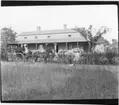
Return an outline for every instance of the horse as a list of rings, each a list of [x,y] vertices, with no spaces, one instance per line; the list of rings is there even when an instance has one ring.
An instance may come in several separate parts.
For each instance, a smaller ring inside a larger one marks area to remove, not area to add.
[[[35,62],[38,61],[39,58],[45,62],[46,63],[51,60],[55,57],[55,54],[53,50],[48,48],[46,50],[42,49],[43,50],[39,50],[33,53],[33,57]]]
[[[49,61],[53,60],[55,56],[55,54],[53,50],[49,48],[48,50],[48,47],[42,55],[43,58],[45,63],[47,63]]]

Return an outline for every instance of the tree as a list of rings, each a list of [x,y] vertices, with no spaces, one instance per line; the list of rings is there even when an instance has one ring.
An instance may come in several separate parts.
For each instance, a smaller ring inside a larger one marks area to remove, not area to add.
[[[97,44],[98,40],[105,34],[108,32],[109,32],[110,29],[109,28],[104,26],[100,27],[94,36],[93,35],[92,31],[93,29],[92,25],[90,25],[88,29],[84,28],[85,27],[81,28],[74,28],[74,30],[75,30],[82,34],[88,42],[89,46],[89,52],[92,52]]]
[[[110,46],[112,50],[118,53],[119,49],[118,51],[118,41],[116,39],[112,39],[112,44]]]
[[[17,33],[13,30],[12,30],[11,26],[10,28],[5,28],[7,27],[1,29],[1,58],[3,59],[7,59],[7,47],[8,43],[15,41],[15,38]]]

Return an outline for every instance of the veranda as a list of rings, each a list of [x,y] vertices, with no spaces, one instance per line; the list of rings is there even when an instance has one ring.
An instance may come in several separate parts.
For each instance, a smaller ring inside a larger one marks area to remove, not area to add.
[[[38,50],[42,49],[46,50],[46,48],[49,48],[55,51],[55,53],[57,53],[61,50],[70,50],[74,48],[78,48],[83,49],[84,52],[88,52],[89,48],[88,42],[69,42],[55,43],[34,43],[30,42],[32,43],[28,42],[30,43],[10,43],[7,45],[11,48],[17,48],[15,49],[22,47],[23,45],[27,45],[28,50],[33,51],[33,52]]]

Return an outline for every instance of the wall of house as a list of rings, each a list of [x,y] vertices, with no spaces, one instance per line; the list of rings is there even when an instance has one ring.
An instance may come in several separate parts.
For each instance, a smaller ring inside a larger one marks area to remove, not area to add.
[[[58,43],[58,47],[57,45],[58,49],[58,51],[62,49],[66,49],[66,43]]]
[[[104,44],[99,44],[101,45],[96,45],[94,49],[95,52],[99,52],[104,53],[105,52],[105,48]]]
[[[47,48],[54,49],[54,45],[55,44],[51,43],[47,45]]]
[[[46,44],[45,43],[41,43],[39,44],[38,42],[37,47],[38,49],[41,44],[45,50],[46,48]]]
[[[41,44],[45,50],[46,48],[46,44],[42,43],[40,44],[35,45],[37,44],[28,44],[28,49],[32,50],[36,50],[36,47],[38,49]]]
[[[83,43],[79,42],[78,47],[78,48],[82,48],[85,52],[88,52],[88,46],[89,48],[88,43]],[[71,42],[67,43],[67,47],[69,51],[70,50],[73,48],[77,48],[77,42]],[[66,47],[66,43],[59,43],[58,46],[58,50],[63,49],[67,48]]]
[[[36,44],[28,44],[28,49],[33,50],[37,49],[36,48]]]
[[[89,48],[88,43],[83,43],[79,42],[78,47],[79,48],[84,48],[82,49],[86,52],[88,52],[88,46]],[[77,43],[75,42],[71,42],[67,43],[67,49],[70,50],[73,48],[77,48]],[[58,51],[62,49],[66,49],[66,43],[58,43],[57,45],[57,49]],[[28,48],[31,50],[36,50],[36,44],[28,44]],[[51,43],[47,45],[47,49],[48,48],[54,49],[54,45],[55,44]],[[37,44],[37,49],[38,49],[40,45],[43,45],[43,48],[46,49],[46,45],[44,42],[43,44]]]
[[[86,42],[82,44],[83,48],[84,51],[87,52],[88,52],[89,48],[88,42]]]
[[[68,43],[68,49],[71,50],[73,48],[77,48],[77,43],[75,42],[71,42],[73,43]]]

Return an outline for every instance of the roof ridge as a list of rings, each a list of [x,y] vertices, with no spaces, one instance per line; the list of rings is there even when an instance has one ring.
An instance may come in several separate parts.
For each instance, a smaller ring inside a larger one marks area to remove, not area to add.
[[[40,32],[43,31],[54,31],[65,30],[74,30],[72,29],[54,29],[50,30],[40,30]],[[36,31],[26,31],[29,32],[38,32]]]
[[[66,32],[67,34],[68,31],[71,32],[69,31],[76,32],[75,30],[71,29],[58,29],[56,30],[45,30],[35,31],[23,32],[22,32],[18,35],[29,34],[43,34],[54,33],[65,33]],[[60,32],[60,31],[61,31],[62,32]]]

